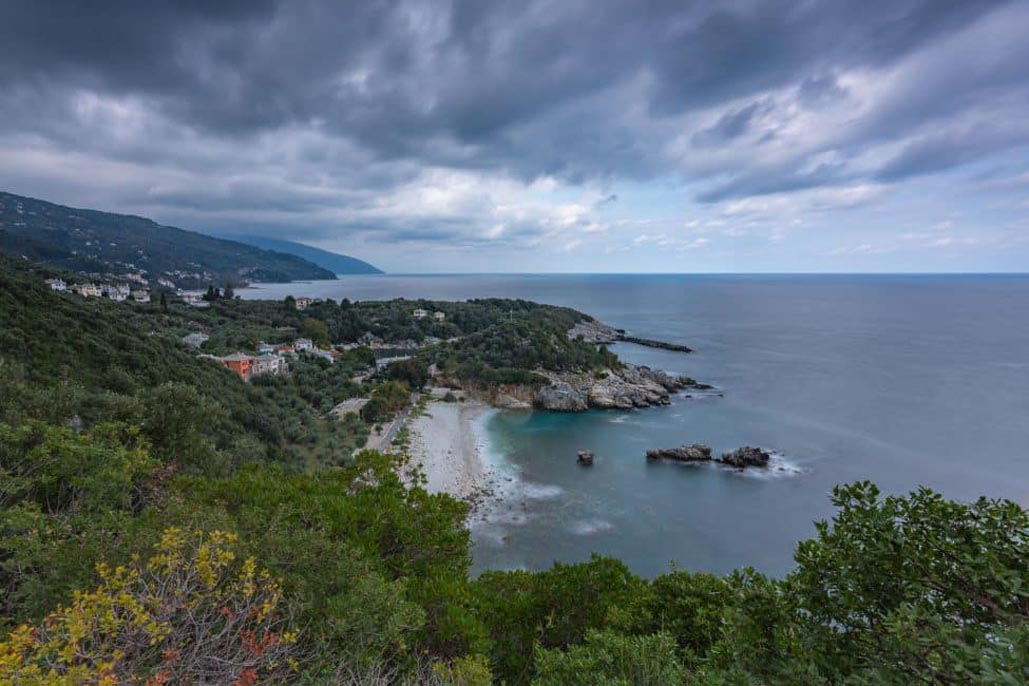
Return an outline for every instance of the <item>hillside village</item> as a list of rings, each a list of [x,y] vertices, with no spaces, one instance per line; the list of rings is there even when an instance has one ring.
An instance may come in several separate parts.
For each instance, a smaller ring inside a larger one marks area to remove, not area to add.
[[[573,334],[585,316],[572,310],[513,300],[474,300],[458,303],[406,300],[360,302],[291,296],[277,301],[240,299],[229,285],[222,289],[209,285],[206,290],[161,290],[156,298],[134,278],[129,284],[106,281],[75,282],[75,276],[42,269],[35,273],[50,291],[70,296],[75,309],[107,312],[105,301],[128,305],[123,315],[172,340],[179,351],[200,362],[229,371],[239,385],[267,395],[298,394],[322,421],[340,422],[351,448],[335,453],[340,456],[365,446],[388,452],[423,388],[435,386],[472,389],[475,394],[506,407],[530,407],[540,387],[555,384],[556,375],[585,370],[599,372],[618,363],[601,344]]]

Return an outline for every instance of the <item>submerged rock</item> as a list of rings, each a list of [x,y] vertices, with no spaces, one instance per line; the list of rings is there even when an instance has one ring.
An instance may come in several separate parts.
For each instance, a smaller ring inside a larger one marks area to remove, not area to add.
[[[704,462],[712,460],[712,448],[704,444],[692,444],[675,448],[650,450],[646,451],[646,458],[650,460],[667,459],[682,462]]]
[[[770,459],[770,453],[760,448],[748,446],[744,446],[728,453],[724,453],[718,461],[724,464],[741,469],[749,467],[767,467]]]

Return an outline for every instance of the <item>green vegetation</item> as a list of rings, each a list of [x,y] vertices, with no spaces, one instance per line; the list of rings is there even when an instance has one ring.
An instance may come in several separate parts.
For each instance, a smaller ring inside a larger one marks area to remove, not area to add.
[[[343,364],[324,368],[316,361],[298,360],[294,376],[244,383],[218,364],[183,351],[179,336],[199,323],[193,318],[201,311],[204,323],[219,316],[212,312],[176,306],[171,314],[164,314],[159,304],[140,306],[52,293],[38,278],[5,262],[0,272],[0,379],[0,420],[13,425],[28,416],[63,422],[75,417],[89,425],[105,421],[120,421],[140,427],[157,457],[175,462],[185,469],[217,474],[254,460],[279,463],[289,469],[302,469],[312,461],[332,464],[364,443],[365,427],[326,419],[323,415],[336,403],[359,392],[349,381],[348,373],[358,365]],[[229,311],[240,302],[218,303]],[[245,337],[245,329],[230,336]]]
[[[265,250],[244,244],[158,224],[142,217],[66,207],[31,198],[0,192],[0,251],[15,255],[23,255],[36,262],[74,271],[123,273],[143,269],[156,278],[164,273],[180,272],[200,275],[199,277],[177,276],[172,279],[179,286],[192,287],[245,280],[260,281],[288,281],[302,279],[335,279],[333,273],[297,256]]]
[[[323,419],[336,399],[361,390],[351,374],[368,366],[369,350],[356,348],[335,364],[298,358],[292,377],[241,382],[229,372],[180,348],[181,332],[205,327],[215,347],[315,318],[331,328],[345,310],[359,310],[361,323],[388,326],[397,302],[375,306],[323,304],[299,314],[282,303],[215,302],[209,311],[120,304],[53,294],[20,265],[0,265],[0,685],[127,683],[466,686],[794,685],[1023,684],[1029,674],[1029,512],[1007,501],[949,502],[929,490],[886,498],[867,482],[835,489],[836,516],[797,548],[795,570],[779,580],[745,569],[723,577],[674,569],[654,579],[639,578],[617,559],[601,558],[538,572],[488,572],[472,580],[465,503],[425,491],[402,457],[366,452],[349,458],[358,426]],[[496,300],[467,306],[489,336],[469,332],[456,345],[428,347],[420,358],[373,383],[372,399],[394,408],[407,401],[410,383],[430,356],[444,366],[470,364],[473,353],[486,371],[613,364],[604,351],[585,357],[547,322],[563,312],[527,306],[504,322]],[[544,344],[540,351],[496,352],[512,339]],[[447,321],[424,324],[459,328],[461,305],[450,305]]]
[[[568,323],[557,319],[524,319],[510,322],[504,321],[475,332],[450,345],[429,352],[425,357],[435,362],[443,374],[466,383],[483,385],[510,384],[544,385],[547,379],[537,373],[537,369],[559,372],[578,371],[590,371],[619,366],[617,356],[605,349],[567,337]]]

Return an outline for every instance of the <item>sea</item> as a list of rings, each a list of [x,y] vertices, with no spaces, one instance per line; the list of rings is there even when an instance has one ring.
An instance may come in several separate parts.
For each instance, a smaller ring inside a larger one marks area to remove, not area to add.
[[[926,486],[954,499],[1007,498],[1029,507],[1029,275],[378,275],[341,277],[336,281],[263,285],[240,292],[246,298],[281,298],[288,294],[356,300],[404,298],[455,300],[488,297],[518,298],[575,308],[637,336],[685,344],[695,350],[687,354],[620,343],[612,348],[622,359],[709,382],[715,391],[678,394],[667,407],[563,414],[521,411],[490,413],[480,426],[503,499],[471,522],[475,569],[540,569],[601,555],[619,557],[636,573],[651,577],[674,568],[721,573],[748,566],[777,577],[790,571],[797,542],[815,535],[815,522],[833,517],[833,486],[868,480],[888,494],[902,494]],[[645,450],[697,442],[711,445],[717,453],[748,445],[775,451],[771,469],[739,472],[717,466],[647,462]],[[597,454],[593,467],[578,466],[575,453],[584,448]]]

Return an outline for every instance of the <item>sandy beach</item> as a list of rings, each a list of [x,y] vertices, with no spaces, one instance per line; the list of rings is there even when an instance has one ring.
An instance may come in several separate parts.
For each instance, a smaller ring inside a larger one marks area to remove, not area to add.
[[[492,409],[480,401],[466,400],[462,402],[433,401],[427,406],[425,412],[410,422],[410,454],[413,462],[420,465],[427,478],[426,488],[431,492],[445,492],[462,499],[471,497],[480,491],[486,484],[490,474],[482,455],[475,424],[483,415]]]

